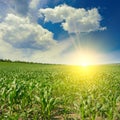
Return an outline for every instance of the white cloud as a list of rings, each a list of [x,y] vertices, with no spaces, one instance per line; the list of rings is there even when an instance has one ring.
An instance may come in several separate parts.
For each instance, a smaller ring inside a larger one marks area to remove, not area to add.
[[[65,41],[59,43],[54,40],[53,37],[53,33],[43,28],[39,25],[34,23],[31,23],[28,17],[21,17],[17,15],[12,14],[8,14],[2,23],[0,23],[0,58],[7,59],[15,60],[34,61],[34,62],[57,63],[61,61],[60,58],[62,52],[69,47],[70,43]]]
[[[30,8],[32,9],[36,9],[39,4],[41,0],[31,0],[30,4],[29,5]]]
[[[2,35],[4,34],[0,33],[0,58],[5,59],[18,60],[25,60],[24,57],[24,52],[23,54],[22,50],[15,48],[10,44],[3,40],[2,37]]]
[[[36,62],[49,63],[65,63],[65,59],[67,58],[63,58],[66,56],[63,56],[63,51],[69,48],[71,44],[68,40],[64,40],[66,41],[59,42],[56,46],[54,46],[50,49],[46,51],[42,51],[38,50],[39,51],[33,51],[33,55],[32,53],[29,60],[32,61]]]
[[[45,22],[51,21],[52,23],[56,23],[61,22],[66,18],[67,20],[67,18],[71,13],[72,15],[75,9],[66,5],[60,5],[62,6],[58,6],[54,8],[52,8],[40,9],[39,11],[40,17],[41,15],[45,16]]]
[[[62,24],[63,29],[69,32],[69,33],[73,33],[88,32],[99,30],[104,30],[105,28],[106,27],[101,27],[100,25],[101,17],[97,9],[98,8],[94,8],[90,10],[86,10],[83,8],[78,8],[80,9],[75,8],[65,5],[60,5],[62,6],[58,6],[54,8],[52,8],[40,9],[39,12],[40,16],[44,16],[45,18],[45,22],[51,21],[53,23],[57,23],[61,22]]]
[[[65,63],[65,59],[68,57],[66,56],[66,58],[62,58],[65,57],[65,56],[61,55],[62,52],[68,48],[70,48],[68,47],[72,44],[68,41],[64,41],[56,44],[56,46],[54,46],[51,48],[45,51],[39,50],[28,48],[16,48],[12,46],[12,45],[1,39],[0,40],[0,58],[7,59],[15,60],[30,61],[34,62],[47,63]]]
[[[41,4],[41,0],[10,0],[12,1],[8,0],[2,0],[4,1],[0,1],[0,21],[2,21],[4,17],[6,17],[7,14],[10,13],[17,15],[24,16],[24,17],[27,16],[33,21],[36,22],[38,17],[37,16],[37,12]]]
[[[5,6],[0,5],[0,13],[2,13],[1,19],[0,22],[0,58],[6,59],[30,61],[48,63],[69,63],[67,62],[71,60],[71,55],[73,58],[74,51],[72,51],[72,53],[68,50],[72,44],[73,43],[69,40],[65,40],[58,42],[57,41],[53,39],[53,33],[42,27],[41,25],[37,24],[37,20],[38,16],[37,17],[38,4],[41,3],[41,6],[47,3],[48,1],[49,0],[43,1],[45,0],[30,0],[26,1],[22,0],[13,0],[11,3],[9,0],[5,0],[6,2]],[[50,8],[44,9],[40,9],[40,14],[45,16],[45,21],[51,21],[52,23],[56,23],[60,22],[64,30],[68,31],[69,33],[82,32],[87,32],[97,30],[101,30],[105,28],[100,27],[100,23],[101,17],[98,12],[96,8],[94,9],[88,10],[88,11],[84,9],[77,9],[70,7],[66,5],[62,5],[62,6],[55,7],[54,9]],[[6,9],[6,11],[2,11],[2,8]],[[7,3],[9,3],[10,6],[8,7]]]
[[[2,22],[8,13],[13,12],[13,9],[11,7],[11,2],[7,0],[2,0],[4,1],[0,1],[0,22]],[[8,4],[8,2],[9,2],[9,3]]]
[[[38,49],[47,49],[56,44],[56,42],[57,41],[53,40],[53,34],[49,31],[43,28],[39,25],[34,23],[31,23],[28,17],[24,18],[17,16],[13,14],[8,14],[4,21],[0,25],[0,31],[2,34],[4,40],[9,43],[13,45],[14,46],[18,47],[22,47]]]

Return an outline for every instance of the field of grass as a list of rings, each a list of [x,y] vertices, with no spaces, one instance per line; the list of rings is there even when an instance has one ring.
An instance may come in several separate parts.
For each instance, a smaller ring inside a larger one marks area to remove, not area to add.
[[[36,64],[18,63],[0,62],[0,120],[120,120],[120,65],[106,65],[87,67],[83,67],[85,68],[80,67],[60,65],[48,65]]]

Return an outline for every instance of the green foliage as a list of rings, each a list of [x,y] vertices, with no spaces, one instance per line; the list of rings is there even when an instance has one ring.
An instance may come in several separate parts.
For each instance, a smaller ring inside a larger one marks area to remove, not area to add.
[[[8,62],[0,62],[0,119],[5,120],[22,120],[26,119],[35,120],[45,120],[64,119],[87,120],[119,120],[120,118],[120,65],[112,65],[94,66],[87,68],[82,68],[74,66],[54,65],[33,64]]]

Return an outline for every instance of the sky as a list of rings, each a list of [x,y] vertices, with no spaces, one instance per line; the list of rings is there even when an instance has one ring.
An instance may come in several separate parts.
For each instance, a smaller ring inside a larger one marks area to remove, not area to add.
[[[120,25],[119,23],[120,19],[120,15],[119,13],[120,9],[119,5],[120,1],[116,0],[55,0],[0,0],[0,59],[9,59],[14,61],[16,60],[34,62],[42,63],[63,64],[73,64],[78,65],[84,62],[92,64],[120,63]]]

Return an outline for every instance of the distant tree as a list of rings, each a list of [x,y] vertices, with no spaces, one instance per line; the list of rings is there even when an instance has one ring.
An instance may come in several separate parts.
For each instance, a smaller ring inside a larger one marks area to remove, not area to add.
[[[1,62],[13,62],[9,59],[0,59]]]

